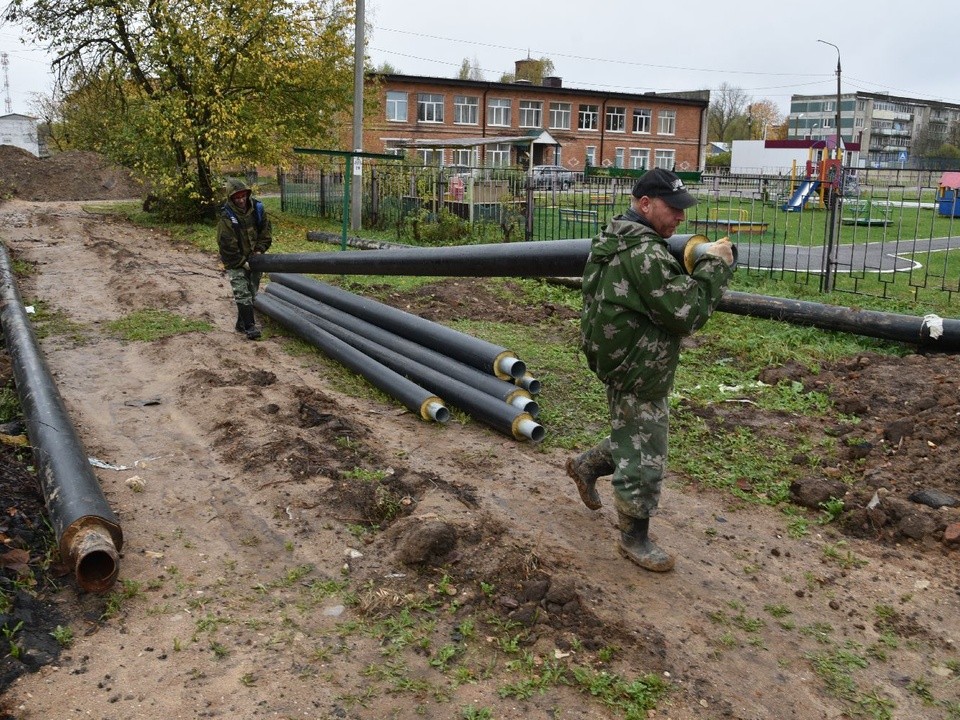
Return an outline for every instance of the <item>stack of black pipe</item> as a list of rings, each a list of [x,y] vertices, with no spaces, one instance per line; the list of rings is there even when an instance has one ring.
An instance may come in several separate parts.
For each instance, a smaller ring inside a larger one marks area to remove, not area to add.
[[[545,431],[535,419],[540,411],[532,396],[539,391],[539,383],[514,352],[420,317],[299,274],[270,273],[270,281],[254,301],[256,309],[359,374],[423,418],[444,422],[450,417],[444,400],[494,429],[520,440],[542,441]]]

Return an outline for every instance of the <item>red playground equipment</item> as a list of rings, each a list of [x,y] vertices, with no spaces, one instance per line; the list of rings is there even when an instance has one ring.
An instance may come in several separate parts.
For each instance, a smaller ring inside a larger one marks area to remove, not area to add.
[[[804,177],[800,178],[796,161],[794,161],[791,171],[791,198],[780,207],[787,212],[801,212],[810,200],[817,197],[817,207],[822,209],[827,206],[830,196],[839,186],[842,170],[842,149],[835,151],[829,148],[816,148],[810,147],[804,170]],[[836,157],[830,157],[830,153],[835,153]]]

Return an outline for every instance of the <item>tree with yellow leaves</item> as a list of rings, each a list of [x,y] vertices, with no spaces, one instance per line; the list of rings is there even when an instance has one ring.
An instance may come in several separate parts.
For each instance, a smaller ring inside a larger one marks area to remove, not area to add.
[[[4,16],[21,23],[54,55],[53,68],[61,99],[62,131],[74,147],[98,150],[142,173],[167,214],[188,217],[211,213],[217,202],[220,169],[284,163],[294,145],[317,146],[336,144],[344,114],[352,105],[354,0],[55,0],[10,0]]]

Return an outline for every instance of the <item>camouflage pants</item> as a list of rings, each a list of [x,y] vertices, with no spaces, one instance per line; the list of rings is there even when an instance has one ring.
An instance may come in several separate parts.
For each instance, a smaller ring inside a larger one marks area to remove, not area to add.
[[[637,518],[647,518],[655,514],[659,504],[662,482],[666,467],[668,448],[669,403],[667,398],[648,401],[640,401],[628,391],[618,391],[608,387],[607,396],[611,419],[611,433],[608,440],[613,471],[612,485],[615,492],[617,509],[626,515]]]
[[[233,268],[225,270],[229,280],[235,301],[239,305],[252,305],[259,288],[260,283],[262,276],[262,272],[244,270],[243,268]]]

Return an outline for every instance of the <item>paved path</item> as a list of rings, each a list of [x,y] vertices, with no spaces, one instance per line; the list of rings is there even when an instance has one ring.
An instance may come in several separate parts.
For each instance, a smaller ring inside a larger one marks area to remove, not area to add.
[[[835,267],[837,273],[860,272],[905,272],[918,269],[929,263],[929,255],[954,250],[960,251],[960,236],[839,245],[835,252]],[[751,269],[818,273],[822,272],[825,248],[778,244],[756,240],[737,240],[738,265]]]

